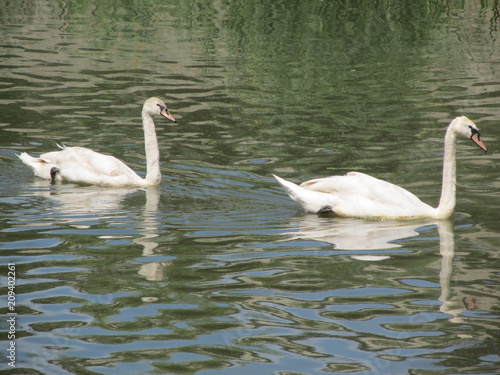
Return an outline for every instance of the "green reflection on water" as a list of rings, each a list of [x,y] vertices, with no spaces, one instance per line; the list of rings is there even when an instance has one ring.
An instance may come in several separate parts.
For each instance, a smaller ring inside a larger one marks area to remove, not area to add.
[[[5,214],[0,226],[7,238],[1,246],[20,240],[37,245],[6,249],[6,257],[19,261],[19,293],[23,298],[20,361],[32,371],[120,373],[223,371],[256,373],[329,371],[359,373],[388,369],[401,374],[409,371],[494,373],[497,293],[493,285],[498,229],[495,158],[460,146],[455,256],[437,254],[441,239],[432,223],[379,242],[380,252],[371,247],[349,253],[339,245],[339,228],[358,236],[369,224],[305,219],[268,177],[278,170],[296,181],[356,169],[404,185],[432,204],[439,193],[443,129],[452,117],[466,113],[478,123],[487,142],[499,119],[497,61],[498,6],[496,2],[390,1],[238,1],[209,3],[186,1],[81,1],[1,3],[2,83],[0,90],[2,152],[0,161],[2,196],[24,198],[0,205]],[[144,168],[140,107],[143,100],[153,95],[165,98],[180,125],[159,127],[164,179],[156,204],[149,204],[146,191],[132,191],[78,207],[74,201],[88,192],[101,198],[105,193],[81,187],[36,185],[14,158],[14,151],[42,152],[52,149],[56,142],[81,145],[118,156],[141,172]],[[323,238],[302,238],[304,227],[311,234],[332,229],[337,243]],[[461,299],[480,295],[478,307],[466,311]],[[389,256],[382,262],[361,262],[350,256]],[[443,278],[443,258],[451,261],[452,270]]]

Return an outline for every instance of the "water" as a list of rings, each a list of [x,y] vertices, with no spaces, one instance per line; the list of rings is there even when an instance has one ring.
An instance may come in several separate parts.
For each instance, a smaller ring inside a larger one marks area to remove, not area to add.
[[[8,295],[8,263],[16,267],[15,369],[24,374],[225,374],[414,374],[497,373],[500,367],[498,310],[499,188],[495,140],[500,114],[498,5],[494,2],[359,2],[218,2],[210,4],[187,2],[35,2],[1,3],[0,165],[0,249],[2,253],[2,295]],[[489,150],[486,155],[465,139],[458,144],[458,203],[452,219],[442,222],[370,221],[319,217],[301,212],[271,177],[273,172],[293,181],[357,170],[397,183],[435,206],[439,198],[444,128],[454,116],[465,114],[475,121]],[[23,151],[35,154],[55,149],[57,143],[85,146],[117,156],[144,176],[145,169],[140,112],[142,102],[151,95],[164,98],[179,124],[157,123],[162,161],[163,184],[159,188],[117,189],[69,184],[55,185],[35,179],[14,155]],[[2,298],[2,336],[9,332],[6,298]],[[7,348],[3,342],[0,368],[8,371]]]

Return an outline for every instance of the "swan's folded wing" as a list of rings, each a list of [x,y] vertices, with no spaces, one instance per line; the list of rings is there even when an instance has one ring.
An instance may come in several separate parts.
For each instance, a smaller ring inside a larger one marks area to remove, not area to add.
[[[366,183],[363,183],[363,177],[368,177],[369,179],[378,180],[362,173],[351,172],[343,176],[333,176],[315,179],[303,182],[300,186],[306,189],[325,193],[336,194],[340,194],[344,192],[354,194],[361,194],[366,195],[369,191]]]
[[[42,155],[42,157],[50,161],[59,167],[60,173],[64,179],[71,181],[92,183],[99,184],[125,184],[129,181],[140,181],[140,177],[130,168],[121,161],[113,156],[98,153],[83,147],[65,147],[62,151],[50,152]]]
[[[335,176],[307,181],[301,184],[303,188],[320,192],[328,193],[336,195],[340,198],[347,197],[352,198],[356,196],[364,200],[367,199],[373,203],[378,203],[388,205],[418,205],[422,204],[419,198],[410,192],[396,185],[359,172],[350,172],[343,176]]]

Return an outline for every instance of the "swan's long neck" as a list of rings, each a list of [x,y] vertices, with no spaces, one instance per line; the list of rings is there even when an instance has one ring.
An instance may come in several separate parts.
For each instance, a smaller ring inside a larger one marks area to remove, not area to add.
[[[456,142],[456,134],[452,128],[448,128],[445,138],[444,147],[443,175],[442,182],[442,188],[440,201],[437,210],[437,218],[447,218],[452,214],[456,201],[456,162],[455,158]]]
[[[161,180],[161,175],[159,159],[160,158],[158,145],[154,122],[152,117],[147,113],[143,110],[142,115],[144,133],[145,147],[145,151],[147,166],[147,172],[145,180],[145,184],[152,185],[159,184]]]

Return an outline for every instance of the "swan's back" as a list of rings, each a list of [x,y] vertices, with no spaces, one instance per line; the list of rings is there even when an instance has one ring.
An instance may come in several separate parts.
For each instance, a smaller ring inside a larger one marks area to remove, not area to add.
[[[20,155],[21,160],[26,164],[32,167],[37,176],[47,179],[52,179],[51,172],[53,167],[57,168],[56,179],[60,180],[92,184],[111,185],[144,185],[144,180],[140,177],[130,168],[120,160],[110,155],[101,154],[83,147],[63,147],[61,151],[50,152],[40,155],[40,158],[34,158],[24,153]]]
[[[61,151],[55,152],[51,152],[41,155],[42,158],[49,160],[58,166],[63,180],[95,184],[112,185],[141,185],[144,181],[128,166],[114,156],[102,154],[83,147],[66,147]]]
[[[413,205],[418,205],[423,203],[420,199],[410,192],[396,185],[360,172],[350,172],[343,176],[334,176],[310,180],[302,183],[301,186],[307,189],[345,196],[363,196],[375,202],[379,202],[385,204],[393,204],[396,199],[398,204]]]
[[[412,193],[396,185],[359,172],[350,172],[343,176],[334,176],[306,181],[296,188],[317,193],[317,197],[323,198],[315,200],[324,206],[326,200],[334,213],[340,216],[387,219],[392,218],[430,216],[434,215],[435,209],[424,203]],[[319,211],[323,207],[314,207],[308,211]],[[298,190],[295,194],[299,194]]]

